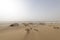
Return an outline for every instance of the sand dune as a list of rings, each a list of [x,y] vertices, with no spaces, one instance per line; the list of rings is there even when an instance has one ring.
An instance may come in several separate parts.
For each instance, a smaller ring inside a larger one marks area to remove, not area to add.
[[[30,25],[25,26],[22,24],[20,24],[18,28],[17,26],[15,27],[5,27],[1,29],[0,30],[0,40],[60,40],[60,26],[59,24],[31,24],[33,25],[29,24]],[[25,27],[20,27],[23,26]],[[56,28],[54,28],[55,26]],[[59,28],[57,28],[58,26]],[[26,31],[26,29],[27,29],[27,30]]]

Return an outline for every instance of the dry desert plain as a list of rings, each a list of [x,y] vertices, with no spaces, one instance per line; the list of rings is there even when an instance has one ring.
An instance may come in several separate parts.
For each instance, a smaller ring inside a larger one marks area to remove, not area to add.
[[[14,24],[11,24],[7,25],[9,24],[5,25],[1,25],[0,30],[0,40],[60,40],[60,23],[22,23],[20,24],[16,23],[12,23]],[[2,27],[5,26],[7,27]]]

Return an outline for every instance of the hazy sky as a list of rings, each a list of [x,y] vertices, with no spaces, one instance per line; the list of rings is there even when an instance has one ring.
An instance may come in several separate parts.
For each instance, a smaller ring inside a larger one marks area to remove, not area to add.
[[[60,19],[60,0],[0,0],[0,21],[59,21]]]

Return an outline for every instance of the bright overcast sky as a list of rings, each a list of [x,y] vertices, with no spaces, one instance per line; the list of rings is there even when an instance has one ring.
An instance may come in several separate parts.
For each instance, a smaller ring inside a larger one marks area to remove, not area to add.
[[[0,0],[0,21],[57,21],[55,20],[59,21],[60,19],[60,0]]]

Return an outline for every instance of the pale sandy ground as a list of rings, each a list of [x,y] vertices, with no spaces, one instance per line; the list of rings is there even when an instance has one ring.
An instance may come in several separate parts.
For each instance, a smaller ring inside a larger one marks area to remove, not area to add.
[[[44,25],[36,24],[28,26],[26,26],[26,27],[22,24],[21,23],[19,27],[3,27],[5,28],[0,27],[0,40],[60,40],[60,28],[59,29],[55,29],[52,27],[60,27],[60,25],[60,24],[46,24]],[[31,32],[27,33],[28,32],[24,29],[30,28],[31,26],[32,30],[29,31]],[[37,31],[33,29],[35,29],[39,30]],[[2,29],[1,30],[1,28],[2,28]]]

